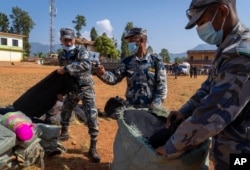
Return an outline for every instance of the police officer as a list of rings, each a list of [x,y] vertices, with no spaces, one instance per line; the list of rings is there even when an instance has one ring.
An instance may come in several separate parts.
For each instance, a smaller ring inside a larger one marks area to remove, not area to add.
[[[218,46],[212,66],[212,70],[209,74],[207,79],[191,98],[177,111],[171,111],[169,120],[174,116],[179,120],[184,120],[175,133],[166,143],[165,146],[155,149],[159,153],[170,157],[175,154],[183,152],[186,149],[199,144],[213,136],[213,153],[215,160],[215,170],[229,169],[229,156],[233,153],[246,153],[250,154],[250,95],[249,91],[250,87],[250,30],[241,23],[238,17],[236,9],[236,0],[192,0],[190,7],[187,11],[189,21],[185,28],[190,29],[196,25],[197,32],[200,38],[207,43],[216,45]],[[171,121],[167,121],[167,126],[169,126]]]
[[[146,43],[147,41],[147,31],[142,28],[132,28],[125,34],[124,38],[128,43],[128,47],[132,55],[125,58],[121,62],[117,69],[113,71],[106,71],[104,67],[100,65],[97,70],[98,77],[106,83],[112,85],[114,85],[121,81],[125,76],[127,81],[126,98],[127,103],[132,106],[137,107],[144,108],[148,108],[154,106],[160,106],[166,97],[167,89],[166,71],[162,59],[158,55],[154,55],[147,53]]]
[[[77,105],[80,100],[82,101],[84,111],[87,116],[87,124],[89,129],[88,133],[89,133],[91,139],[90,144],[89,155],[92,160],[97,163],[100,162],[100,157],[96,149],[97,139],[99,131],[97,118],[98,114],[95,104],[95,96],[91,71],[92,67],[88,51],[85,48],[75,47],[75,39],[74,30],[67,28],[62,28],[60,31],[60,39],[62,44],[63,52],[59,55],[58,59],[61,66],[57,71],[60,74],[69,74],[75,77],[77,81],[78,87],[77,89],[73,91],[66,95],[62,109],[61,116],[61,121],[62,129],[60,137],[60,140],[65,141],[63,140],[68,140],[69,136],[68,131],[69,123],[73,108]]]

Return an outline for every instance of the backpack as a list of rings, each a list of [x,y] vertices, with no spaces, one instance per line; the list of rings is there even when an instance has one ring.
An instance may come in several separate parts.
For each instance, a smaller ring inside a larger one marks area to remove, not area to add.
[[[125,99],[122,98],[118,96],[114,97],[111,97],[106,103],[104,109],[105,112],[107,117],[112,117],[110,118],[117,119],[119,116],[119,114],[117,114],[121,108],[122,108],[126,107],[126,103]]]
[[[40,144],[41,139],[39,138],[39,134],[36,133],[31,140],[27,141],[24,142],[17,139],[15,133],[1,124],[0,125],[0,170],[4,170],[27,167],[35,164],[41,167],[42,170],[44,169],[44,150]],[[1,114],[0,117],[1,119]]]

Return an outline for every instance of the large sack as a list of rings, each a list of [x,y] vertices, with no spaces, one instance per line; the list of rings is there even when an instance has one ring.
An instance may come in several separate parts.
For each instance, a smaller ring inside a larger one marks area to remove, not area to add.
[[[68,74],[64,74],[62,75],[58,74],[56,70],[50,74],[39,82],[26,91],[23,95],[18,98],[13,104],[15,110],[21,111],[30,117],[40,117],[44,114],[48,112],[55,104],[57,100],[57,95],[60,94],[64,95],[65,94],[76,89],[77,84],[75,78],[71,76]]]
[[[0,122],[0,135],[1,133],[0,138],[0,155],[1,155],[9,150],[15,146],[16,142],[16,136],[14,132],[7,128],[3,125]],[[1,119],[1,114],[0,116],[0,121]]]
[[[39,133],[41,133],[40,138],[41,139],[40,143],[43,148],[45,152],[45,155],[48,156],[60,154],[65,152],[66,150],[66,148],[59,142],[58,137],[60,135],[61,127],[56,125],[48,125],[40,123],[36,124]]]
[[[125,119],[124,112],[128,111],[132,108],[128,108],[122,111],[121,115],[117,121],[118,123],[118,130],[115,138],[114,145],[114,159],[111,165],[111,170],[174,170],[208,170],[208,151],[210,142],[209,140],[193,149],[186,152],[181,156],[175,159],[168,159],[167,157],[158,155],[156,153],[151,145],[149,145],[147,140],[142,133],[136,126],[136,122],[130,125],[127,124]],[[154,129],[156,127],[161,127],[161,122],[160,124],[150,123],[146,123]],[[153,130],[145,136],[149,136],[153,133],[159,129],[154,130]],[[142,120],[144,115],[141,115]]]
[[[14,133],[10,130],[4,126],[0,123],[0,168],[1,170],[8,167],[12,167],[11,159],[12,153],[12,148],[15,146],[16,142],[16,137],[15,133]],[[1,116],[0,118],[1,120]]]

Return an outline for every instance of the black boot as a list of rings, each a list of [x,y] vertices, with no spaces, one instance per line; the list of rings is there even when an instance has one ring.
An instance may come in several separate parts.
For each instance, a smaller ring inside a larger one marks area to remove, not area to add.
[[[91,160],[95,163],[99,163],[101,159],[98,153],[97,154],[96,146],[97,140],[91,140],[90,147],[88,153],[89,156]]]
[[[59,140],[62,141],[67,141],[69,139],[68,128],[69,127],[62,127],[60,137],[59,135]]]

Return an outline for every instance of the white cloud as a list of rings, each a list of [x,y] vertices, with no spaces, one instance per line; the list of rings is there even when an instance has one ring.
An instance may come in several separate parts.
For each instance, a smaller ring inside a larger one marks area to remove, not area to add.
[[[113,29],[113,28],[109,20],[108,19],[104,19],[96,22],[96,26],[95,28],[99,36],[100,35],[101,35],[105,32],[109,38],[113,37],[112,33]]]
[[[109,38],[112,38],[113,36],[112,31],[113,33],[113,28],[109,20],[108,19],[104,19],[104,20],[97,21],[96,24],[95,28],[99,36],[100,36],[105,32]],[[81,32],[81,37],[85,38],[85,39],[89,40],[91,39],[90,36],[90,31],[83,31],[85,32]]]
[[[92,39],[90,37],[90,31],[85,31],[81,33],[81,37],[83,37],[88,40]]]

